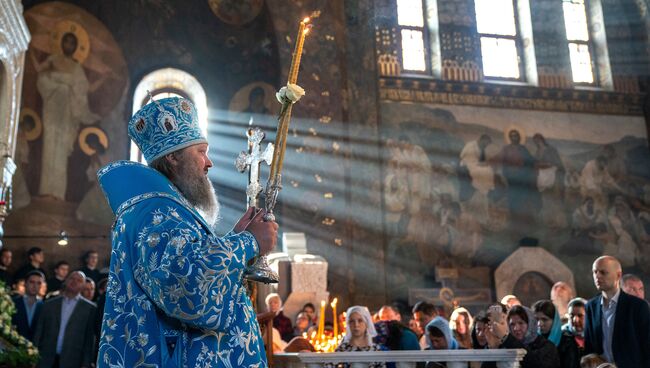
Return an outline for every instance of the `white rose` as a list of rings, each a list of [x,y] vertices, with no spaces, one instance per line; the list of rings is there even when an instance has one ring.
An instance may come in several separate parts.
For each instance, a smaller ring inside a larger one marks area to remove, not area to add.
[[[290,84],[290,83],[286,86],[281,88],[276,94],[277,100],[281,103],[285,103],[285,101],[293,103],[297,102],[306,94],[303,88],[296,84]]]

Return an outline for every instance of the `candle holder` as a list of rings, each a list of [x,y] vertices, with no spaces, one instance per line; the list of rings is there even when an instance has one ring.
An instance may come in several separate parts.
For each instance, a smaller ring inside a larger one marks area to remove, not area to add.
[[[275,216],[273,212],[276,204],[279,193],[282,188],[281,181],[281,174],[286,147],[286,143],[291,116],[293,101],[286,99],[283,103],[278,119],[278,123],[272,159],[270,167],[270,172],[265,191],[265,210],[264,221],[275,221]],[[253,264],[245,268],[244,276],[246,279],[268,284],[279,282],[279,275],[269,268],[267,257],[262,255],[256,258]],[[297,80],[300,62],[305,38],[311,27],[309,17],[302,19],[299,27],[287,84],[296,84]]]

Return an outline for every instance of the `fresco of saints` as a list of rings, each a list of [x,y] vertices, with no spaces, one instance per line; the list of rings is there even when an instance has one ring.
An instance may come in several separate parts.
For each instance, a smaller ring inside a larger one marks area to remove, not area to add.
[[[488,193],[495,188],[494,171],[492,167],[489,163],[486,151],[488,147],[492,142],[489,136],[484,134],[480,136],[478,140],[472,141],[465,145],[460,154],[460,166],[467,168],[471,181],[471,185],[475,190],[468,204],[469,207],[481,223],[486,223],[489,219],[489,208]]]
[[[541,220],[545,225],[556,228],[561,228],[566,227],[567,223],[563,205],[565,174],[565,168],[559,153],[557,149],[548,143],[542,134],[538,133],[533,136],[533,141],[536,147],[534,156],[536,160],[537,174],[537,188],[541,195],[542,207],[539,215]]]
[[[37,61],[34,54],[30,54],[38,75],[37,80],[37,88],[43,100],[43,153],[41,177],[39,194],[48,195],[61,200],[65,200],[67,181],[67,165],[68,159],[74,148],[74,144],[80,124],[92,124],[101,118],[89,109],[88,100],[88,94],[104,80],[99,80],[91,86],[80,63],[73,58],[79,44],[79,38],[73,33],[67,32],[61,38],[61,53],[52,53],[42,64]]]
[[[530,153],[527,148],[523,145],[525,137],[517,128],[507,129],[506,140],[508,144],[504,146],[498,156],[497,162],[501,163],[501,173],[508,185],[507,192],[507,199],[511,222],[516,221],[523,223],[533,223],[536,216],[531,210],[539,207],[540,202],[539,193],[537,189],[537,175],[535,166],[536,160]]]

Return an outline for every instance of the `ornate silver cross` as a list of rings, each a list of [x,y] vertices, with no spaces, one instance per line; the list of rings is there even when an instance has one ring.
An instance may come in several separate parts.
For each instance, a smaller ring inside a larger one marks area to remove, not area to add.
[[[266,149],[262,152],[261,147],[261,143],[266,134],[258,127],[247,129],[248,145],[248,152],[242,151],[235,161],[235,166],[239,172],[243,172],[249,168],[249,181],[246,192],[247,196],[247,208],[254,207],[259,208],[258,203],[258,197],[263,188],[260,184],[260,164],[265,161],[267,165],[270,165],[273,157],[274,147],[272,143],[268,143]]]

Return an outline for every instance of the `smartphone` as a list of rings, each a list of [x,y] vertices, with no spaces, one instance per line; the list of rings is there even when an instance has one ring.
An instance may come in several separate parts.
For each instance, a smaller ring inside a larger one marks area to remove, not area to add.
[[[501,306],[497,305],[493,305],[489,307],[487,311],[488,317],[491,321],[499,323],[502,321],[503,315],[502,309]]]

